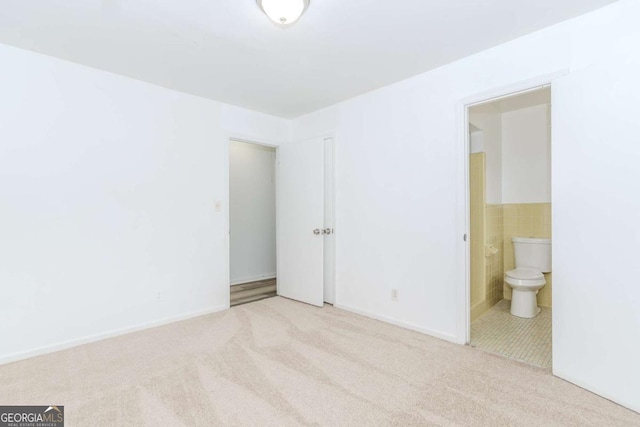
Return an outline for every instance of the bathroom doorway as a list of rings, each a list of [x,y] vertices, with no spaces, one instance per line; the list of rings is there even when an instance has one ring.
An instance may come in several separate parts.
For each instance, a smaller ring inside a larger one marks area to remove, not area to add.
[[[470,346],[544,368],[551,368],[552,299],[551,236],[551,93],[549,85],[467,106],[469,217],[469,296]]]

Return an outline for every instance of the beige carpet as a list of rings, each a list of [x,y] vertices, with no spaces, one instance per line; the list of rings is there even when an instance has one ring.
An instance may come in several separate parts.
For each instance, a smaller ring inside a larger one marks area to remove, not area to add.
[[[321,309],[280,298],[271,298],[216,314],[99,342],[69,350],[0,367],[0,404],[64,404],[68,426],[213,426],[217,425],[244,426],[325,425],[329,426],[428,425],[453,426],[640,426],[640,415],[552,376],[546,371],[466,347],[459,346],[329,307]]]

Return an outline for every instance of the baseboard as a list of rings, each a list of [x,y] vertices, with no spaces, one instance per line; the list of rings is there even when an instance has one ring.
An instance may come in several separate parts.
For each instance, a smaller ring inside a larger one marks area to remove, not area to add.
[[[460,340],[456,336],[438,331],[436,331],[413,324],[412,323],[399,320],[393,318],[372,313],[351,307],[339,304],[335,304],[334,307],[340,309],[373,319],[418,332],[454,343],[461,344]]]
[[[477,303],[471,307],[471,322],[472,322],[478,318],[488,310],[489,308],[486,300],[480,301],[482,302]]]
[[[553,371],[553,375],[558,377],[590,392],[609,400],[614,403],[622,406],[640,414],[640,405],[637,400],[632,402],[633,401],[627,401],[623,399],[620,399],[600,390],[599,389],[574,378],[572,376],[563,374],[562,372],[557,370],[554,365]]]
[[[231,280],[230,285],[232,286],[244,284],[263,280],[269,280],[274,279],[277,277],[276,273],[269,273],[265,274],[259,275],[254,276]]]
[[[6,364],[34,357],[48,354],[99,341],[106,339],[165,325],[222,311],[229,308],[229,304],[225,304],[208,309],[200,310],[180,315],[165,318],[158,320],[123,328],[60,343],[31,350],[26,352],[16,353],[6,356],[0,356],[0,365]]]

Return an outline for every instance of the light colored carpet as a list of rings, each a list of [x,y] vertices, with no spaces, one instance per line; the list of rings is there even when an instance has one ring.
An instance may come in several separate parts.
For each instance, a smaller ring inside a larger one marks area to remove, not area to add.
[[[547,371],[470,348],[459,346],[330,307],[316,308],[277,297],[236,307],[227,311],[116,338],[0,367],[0,404],[64,404],[67,426],[213,426],[217,425],[244,426],[326,425],[331,426],[433,425],[448,426],[640,426],[640,415],[552,376]]]

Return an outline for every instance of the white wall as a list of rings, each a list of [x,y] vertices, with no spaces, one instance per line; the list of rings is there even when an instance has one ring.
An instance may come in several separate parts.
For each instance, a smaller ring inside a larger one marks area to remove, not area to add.
[[[636,265],[637,226],[639,173],[628,154],[637,149],[639,93],[636,68],[617,70],[624,62],[638,62],[640,35],[635,19],[640,13],[640,2],[624,0],[606,8],[519,39],[421,75],[300,118],[294,122],[294,140],[300,140],[332,130],[336,137],[336,182],[337,305],[458,342],[465,342],[465,272],[464,215],[463,142],[462,102],[509,91],[522,82],[554,73],[565,73],[563,89],[556,92],[552,102],[582,111],[594,106],[602,115],[559,114],[554,106],[554,158],[554,311],[566,310],[563,317],[554,319],[554,372],[640,411],[638,396],[640,350],[635,338],[640,327],[640,289],[632,271],[620,267]],[[595,224],[601,227],[594,246],[590,237]],[[399,288],[399,302],[390,301],[391,288]],[[611,96],[625,90],[627,83],[631,89],[611,104]],[[614,83],[619,86],[610,96],[606,89]],[[615,46],[621,46],[619,59],[614,59]],[[618,204],[605,206],[602,195],[607,199]],[[580,92],[588,101],[579,106]],[[586,204],[593,210],[583,217]],[[560,202],[571,190],[576,194]],[[583,137],[594,126],[593,135]],[[585,285],[593,294],[585,296]],[[608,297],[596,298],[606,290]],[[599,185],[602,174],[609,174]],[[572,222],[566,232],[560,230]],[[568,301],[580,295],[572,305]],[[565,321],[567,327],[555,327]]]
[[[502,159],[503,158],[502,117],[501,111],[489,105],[470,109],[469,119],[471,123],[482,130],[482,137],[483,147],[482,151],[486,153],[486,200],[487,204],[502,204],[503,192]]]
[[[295,141],[332,132],[336,138],[336,305],[461,343],[466,332],[464,214],[460,208],[464,199],[462,102],[550,73],[567,72],[554,88],[553,200],[554,231],[554,372],[639,411],[637,395],[640,380],[638,344],[640,289],[634,281],[638,215],[637,124],[640,88],[637,83],[640,1],[622,0],[614,5],[293,121]],[[225,249],[227,242],[223,215],[212,214],[216,199],[226,196],[226,135],[228,131],[281,142],[290,136],[287,122],[8,47],[0,47],[2,74],[0,81],[0,233],[3,239],[0,248],[0,353],[3,359],[40,347],[191,313],[224,308],[229,294]],[[152,289],[162,289],[163,301],[156,304]],[[391,302],[391,288],[399,288],[399,301]]]
[[[517,101],[496,101],[495,103],[483,104],[469,109],[469,123],[482,130],[471,134],[471,152],[482,151],[486,153],[487,170],[486,191],[488,204],[541,203],[551,203],[551,148],[550,105],[543,104],[503,111],[508,104]],[[517,104],[526,105],[524,99]],[[480,139],[482,147],[478,147]]]
[[[470,153],[475,153],[484,152],[484,144],[483,131],[478,129],[474,131],[470,132]]]
[[[64,344],[70,344],[176,318],[222,309],[229,304],[226,213],[228,148],[228,135],[244,135],[274,142],[290,139],[289,122],[22,50],[0,45],[0,263],[0,363]],[[220,211],[215,210],[215,201],[223,201]]]
[[[640,296],[639,229],[640,207],[640,121],[640,56],[638,52],[640,37],[636,35],[618,39],[611,45],[612,53],[607,60],[558,80],[553,87],[553,208],[554,262],[553,318],[554,373],[640,412]],[[640,17],[640,1],[637,7],[626,10],[628,16]]]
[[[230,146],[230,196],[229,200],[230,222],[230,280],[232,285],[276,277],[276,216],[275,171],[275,148],[235,141],[231,141]]]
[[[551,203],[551,150],[550,105],[540,105],[531,107],[519,109],[502,113],[502,203],[506,204],[527,203]]]

